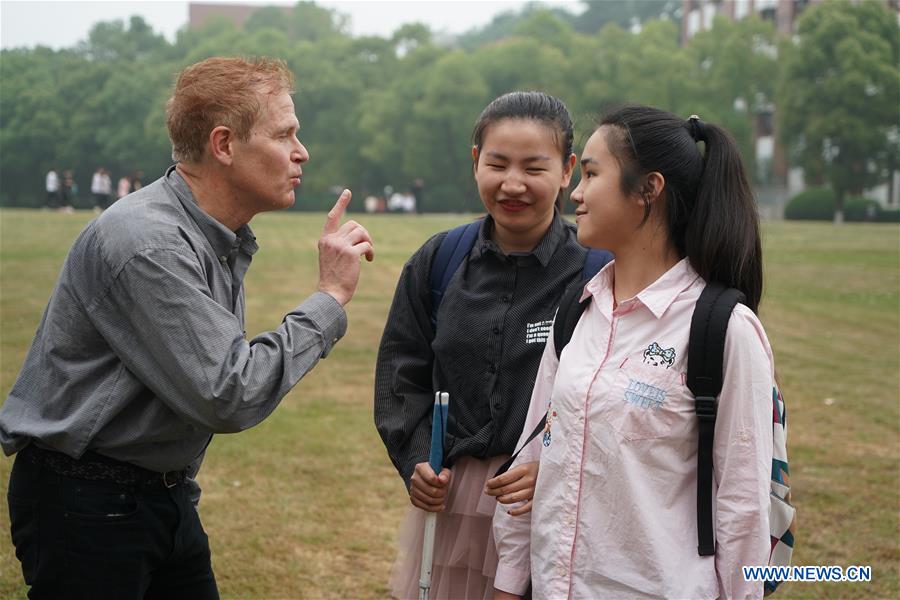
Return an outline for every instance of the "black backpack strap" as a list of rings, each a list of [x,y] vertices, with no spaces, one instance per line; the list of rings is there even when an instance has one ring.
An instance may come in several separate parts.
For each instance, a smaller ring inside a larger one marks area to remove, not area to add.
[[[576,325],[585,309],[590,302],[590,296],[580,303],[580,298],[583,292],[585,282],[591,278],[604,266],[613,259],[613,255],[608,251],[590,249],[586,256],[581,279],[569,285],[561,298],[553,326],[553,337],[557,358],[559,359],[563,348],[570,340]],[[545,414],[524,443],[495,473],[494,478],[507,471],[520,453],[545,427],[548,416]]]
[[[570,340],[576,325],[585,309],[590,302],[590,296],[580,303],[580,298],[583,292],[585,282],[590,279],[601,269],[613,259],[613,255],[605,250],[590,249],[586,255],[580,280],[570,284],[562,296],[554,321],[553,336],[557,358],[559,359],[563,348]],[[524,443],[495,473],[494,478],[507,471],[520,453],[545,427],[548,416],[545,414]]]
[[[511,466],[515,460],[524,448],[545,428],[547,419],[547,414],[546,412],[528,438],[516,452],[505,462],[498,468],[493,477],[496,477],[506,472]]]
[[[581,280],[570,284],[562,296],[554,322],[553,331],[553,337],[557,359],[559,359],[563,349],[571,339],[574,329],[585,309],[590,302],[592,296],[588,296],[582,303],[580,299],[586,282],[614,258],[611,252],[605,250],[589,249],[583,267]]]
[[[561,299],[553,324],[553,338],[557,359],[559,359],[563,349],[571,339],[574,329],[585,309],[591,300],[590,294],[582,303],[581,298],[585,282],[579,281],[568,286]]]
[[[717,406],[717,398],[721,391],[723,383],[723,365],[726,331],[731,314],[736,304],[744,301],[744,296],[740,291],[711,281],[703,290],[696,304],[692,317],[688,349],[687,385],[695,397],[695,408],[699,422],[697,489],[698,554],[704,556],[715,555],[715,545],[712,512],[713,443]]]
[[[429,284],[432,302],[431,318],[432,326],[436,329],[438,309],[451,278],[473,246],[481,225],[481,219],[469,223],[456,227],[447,232],[439,247],[432,264],[429,276]]]
[[[590,301],[590,297],[583,302],[579,302],[583,287],[583,282],[579,281],[568,286],[561,299],[554,322],[553,335],[557,358],[561,355],[562,349],[570,340],[576,324],[587,305]],[[497,471],[494,476],[495,477],[507,471],[521,452],[545,427],[548,416],[546,412],[540,421],[523,444]]]

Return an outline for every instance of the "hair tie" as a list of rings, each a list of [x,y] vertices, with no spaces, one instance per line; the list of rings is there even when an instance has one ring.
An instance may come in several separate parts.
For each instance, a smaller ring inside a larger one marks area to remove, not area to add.
[[[689,131],[691,136],[695,142],[707,142],[706,132],[704,124],[700,119],[698,115],[694,114],[689,117],[688,121]]]

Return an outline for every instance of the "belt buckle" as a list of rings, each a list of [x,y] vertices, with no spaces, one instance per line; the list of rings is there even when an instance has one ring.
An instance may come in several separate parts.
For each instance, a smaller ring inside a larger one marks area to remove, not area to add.
[[[172,471],[162,473],[162,480],[164,484],[167,489],[171,489],[177,485],[179,481],[179,477],[180,473]],[[171,475],[173,479],[171,483],[169,481],[169,476]]]

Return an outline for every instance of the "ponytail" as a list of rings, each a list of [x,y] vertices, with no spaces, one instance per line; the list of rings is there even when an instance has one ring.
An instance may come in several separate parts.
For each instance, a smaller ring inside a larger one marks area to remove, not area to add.
[[[697,188],[696,201],[688,219],[684,237],[686,255],[694,269],[707,281],[716,281],[745,293],[747,306],[757,313],[761,298],[763,285],[761,240],[757,208],[736,143],[728,132],[721,127],[691,119],[688,123],[697,123],[701,127],[692,127],[696,132],[699,128],[705,148],[702,174]]]
[[[661,173],[665,180],[666,202],[666,221],[669,237],[680,256],[687,257],[694,270],[707,281],[715,281],[744,292],[747,307],[757,313],[762,293],[762,257],[757,209],[736,144],[727,131],[715,125],[703,122],[695,116],[686,121],[660,109],[630,105],[607,114],[599,123],[610,127],[606,145],[618,161],[622,172],[621,185],[624,194],[638,193],[644,176],[653,171]],[[645,222],[650,212],[650,201],[646,200]],[[706,147],[701,155],[699,142]]]

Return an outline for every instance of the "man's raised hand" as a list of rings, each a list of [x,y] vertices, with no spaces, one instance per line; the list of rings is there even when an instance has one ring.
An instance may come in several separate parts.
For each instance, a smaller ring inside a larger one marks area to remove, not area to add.
[[[350,190],[345,189],[329,212],[318,244],[319,256],[319,279],[318,290],[332,295],[340,304],[345,305],[350,301],[356,289],[360,273],[360,258],[364,255],[369,262],[374,259],[373,242],[367,230],[354,220],[349,220],[341,226],[340,222],[352,197]]]

